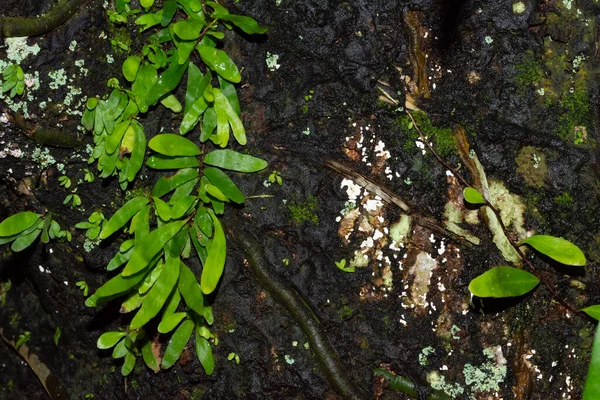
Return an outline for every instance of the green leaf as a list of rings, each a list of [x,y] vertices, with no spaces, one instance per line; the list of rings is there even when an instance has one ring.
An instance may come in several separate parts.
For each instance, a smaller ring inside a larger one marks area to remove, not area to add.
[[[112,354],[112,358],[117,359],[125,357],[129,352],[128,347],[127,349],[126,343],[129,342],[125,339],[121,339],[114,347]]]
[[[227,15],[217,15],[213,14],[213,17],[217,17],[217,18],[222,20],[231,22],[238,27],[248,34],[263,34],[267,32],[269,28],[259,25],[253,18],[246,16],[229,14]]]
[[[583,394],[583,400],[595,400],[600,398],[600,324],[598,324],[594,338],[588,373]]]
[[[131,124],[134,130],[134,144],[129,163],[127,164],[126,175],[128,182],[132,182],[143,164],[145,154],[146,150],[146,137],[142,125],[138,122],[134,120]]]
[[[149,143],[149,147],[153,150],[161,154],[169,156],[196,156],[202,153],[201,152],[197,145],[188,139],[176,134],[159,134],[152,138]]]
[[[213,220],[214,230],[213,238],[208,248],[208,254],[201,276],[201,289],[204,294],[209,294],[214,291],[219,281],[223,271],[226,257],[226,241],[224,232],[219,220],[210,210],[209,212]]]
[[[104,226],[99,236],[102,241],[123,227],[140,209],[144,205],[148,204],[149,199],[142,197],[137,197],[130,200],[121,207],[109,220]]]
[[[180,268],[180,275],[178,285],[179,291],[184,299],[187,306],[199,315],[203,315],[204,303],[204,296],[193,272],[181,261]]]
[[[212,184],[208,184],[206,187],[207,193],[211,195],[214,198],[220,201],[225,202],[229,202],[229,198],[218,188]]]
[[[586,313],[593,318],[600,321],[600,305],[593,305],[580,310]]]
[[[121,371],[122,376],[128,376],[133,370],[135,366],[137,360],[136,356],[132,353],[128,352],[125,357],[124,363],[123,363]]]
[[[108,349],[113,347],[127,334],[124,332],[106,332],[99,337],[97,341],[97,347],[100,349]]]
[[[140,5],[145,8],[149,8],[150,7],[154,4],[154,0],[140,0]]]
[[[157,197],[161,197],[184,184],[193,180],[198,177],[198,170],[191,168],[186,168],[179,171],[174,175],[168,178],[164,177],[161,177],[154,186],[152,191],[152,195]]]
[[[173,258],[167,257],[161,273],[159,277],[148,293],[140,309],[136,314],[130,324],[130,329],[139,329],[156,316],[166,303],[177,282],[179,275],[179,258]]]
[[[161,199],[157,197],[153,197],[156,212],[157,212],[159,217],[164,221],[169,221],[171,218],[171,209],[169,205],[164,201]]]
[[[42,215],[34,213],[33,212],[25,211],[13,215],[7,218],[0,223],[0,237],[4,237],[13,236],[18,234],[24,231],[34,225]]]
[[[171,217],[174,219],[178,219],[184,216],[187,212],[193,205],[197,198],[196,196],[184,196],[176,201],[173,205],[171,212]]]
[[[121,305],[119,313],[125,314],[130,312],[140,307],[145,300],[146,294],[141,294],[137,291],[133,291],[129,296]]]
[[[153,231],[138,244],[136,244],[134,252],[127,264],[121,274],[126,277],[134,274],[146,268],[150,262],[163,248],[168,241],[180,231],[180,229],[188,222],[184,220],[182,221],[177,221],[166,224]]]
[[[214,185],[225,195],[230,199],[236,203],[241,204],[245,203],[245,197],[234,182],[224,172],[219,169],[211,167],[205,167],[203,172],[213,185]]]
[[[145,339],[141,349],[142,357],[145,363],[152,371],[156,373],[160,371],[160,367],[152,348],[152,343],[149,339]]]
[[[479,191],[470,187],[466,187],[463,191],[463,195],[466,201],[471,204],[476,205],[484,205],[487,203],[486,201]]]
[[[214,371],[214,359],[211,346],[207,339],[201,336],[196,331],[195,342],[195,348],[197,357],[204,369],[207,375],[211,375]]]
[[[200,166],[197,158],[193,157],[172,157],[161,155],[155,155],[150,157],[149,157],[146,163],[148,166],[154,169],[171,169],[192,168]]]
[[[181,300],[181,296],[178,290],[174,290],[171,294],[164,308],[163,313],[164,316],[172,314],[176,311],[179,305]]]
[[[196,214],[194,219],[194,223],[199,227],[203,234],[208,237],[212,237],[213,228],[212,219],[204,206],[199,206],[197,209]]]
[[[188,77],[186,91],[184,112],[187,113],[190,109],[194,102],[203,97],[203,93],[206,88],[212,79],[212,76],[209,70],[206,74],[202,74],[200,70],[194,63],[190,63],[188,70]]]
[[[42,231],[42,227],[27,234],[23,233],[17,237],[14,241],[11,246],[11,250],[15,252],[19,252],[25,249],[31,245],[35,241]]]
[[[170,94],[165,97],[161,99],[161,104],[175,113],[178,113],[182,111],[182,106],[178,99],[172,94]]]
[[[89,307],[94,307],[111,299],[119,296],[127,292],[145,278],[146,273],[143,271],[137,274],[125,277],[120,274],[112,278],[99,288],[98,288],[96,292],[86,300],[85,304]]]
[[[573,266],[585,266],[587,261],[584,254],[576,245],[564,239],[547,235],[533,235],[521,241],[518,245],[528,244],[536,250],[562,264]]]
[[[125,78],[130,82],[134,82],[141,62],[141,57],[134,55],[128,57],[124,62],[122,66],[122,71]]]
[[[240,172],[256,172],[265,168],[269,164],[264,160],[248,155],[242,154],[233,150],[227,149],[223,149],[221,150],[215,150],[207,154],[204,159],[204,163],[214,166]]]
[[[237,67],[233,61],[229,57],[226,52],[212,47],[200,45],[197,48],[202,60],[208,67],[219,75],[231,82],[238,83],[241,81],[241,76]]]
[[[187,312],[178,312],[163,316],[161,321],[158,326],[158,332],[165,334],[170,332],[187,316]]]
[[[219,89],[215,88],[213,91],[215,98],[214,107],[217,114],[217,118],[218,124],[220,123],[219,116],[224,115],[230,126],[236,139],[240,145],[246,145],[247,140],[244,127],[236,112],[228,100]],[[228,128],[221,128],[223,129],[229,129]]]
[[[166,0],[163,7],[163,14],[161,22],[162,27],[166,27],[170,23],[174,16],[177,10],[177,4],[175,0]]]
[[[471,281],[469,285],[469,289],[473,295],[480,297],[490,297],[499,298],[520,296],[525,294],[534,289],[539,284],[539,279],[534,275],[521,269],[503,266],[493,268],[481,275]]]
[[[147,112],[149,105],[154,105],[162,97],[170,92],[177,87],[189,63],[179,64],[177,61],[178,54],[174,51],[174,62],[167,68],[148,92],[145,103],[139,105],[140,111],[144,113]]]
[[[152,269],[152,271],[147,275],[142,283],[138,288],[138,293],[142,294],[146,294],[153,286],[160,276],[164,267],[164,264],[161,260],[156,267]]]
[[[163,357],[161,365],[162,369],[168,369],[179,359],[194,329],[194,323],[190,320],[185,320],[178,328],[172,336],[168,343],[167,348]]]
[[[238,115],[240,115],[241,111],[237,94],[235,86],[226,80],[218,76],[218,80],[220,89],[222,94],[226,97],[229,103],[236,113]]]
[[[109,271],[112,271],[116,269],[127,262],[131,256],[133,252],[133,247],[123,253],[122,252],[118,252],[110,261],[106,268],[108,272]]]
[[[204,27],[204,22],[199,20],[181,20],[173,25],[173,29],[176,35],[183,40],[195,40],[199,38],[202,30]]]
[[[218,124],[217,115],[214,107],[209,107],[205,110],[203,118],[202,129],[199,141],[203,143],[207,141],[214,131]]]

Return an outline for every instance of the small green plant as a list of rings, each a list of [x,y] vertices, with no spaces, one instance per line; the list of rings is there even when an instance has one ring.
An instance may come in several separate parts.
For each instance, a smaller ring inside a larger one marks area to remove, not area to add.
[[[42,215],[28,211],[19,213],[15,214],[7,218],[0,223],[0,245],[12,242],[11,249],[16,252],[22,251],[28,247],[41,235],[41,239],[43,243],[48,243],[50,239],[56,239],[65,238],[71,242],[71,236],[70,232],[61,230],[59,224],[53,219],[51,214]]]
[[[522,269],[508,266],[499,266],[491,269],[472,280],[469,285],[469,289],[472,294],[479,297],[487,297],[500,298],[522,296],[535,288],[541,280],[535,275]],[[562,264],[572,266],[584,266],[587,262],[583,253],[576,245],[564,239],[547,235],[533,235],[517,243],[518,247],[527,245],[542,254]],[[490,205],[480,192],[467,186],[463,192],[464,199],[472,205],[481,206]]]
[[[20,347],[31,339],[31,332],[27,331],[24,331],[23,333],[19,335],[17,341],[15,345],[15,348],[18,350]]]
[[[154,30],[138,55],[129,55],[122,65],[125,86],[115,79],[111,80],[112,93],[105,99],[90,98],[82,117],[83,126],[93,133],[96,146],[89,161],[96,161],[101,178],[117,176],[122,190],[135,180],[143,164],[154,170],[173,172],[158,180],[149,193],[139,192],[115,212],[109,220],[100,224],[91,221],[80,228],[99,230],[98,239],[104,240],[120,231],[129,235],[107,266],[109,272],[121,268],[120,272],[98,289],[85,301],[88,306],[96,306],[122,296],[121,313],[135,312],[126,330],[102,333],[97,343],[99,349],[113,349],[112,356],[123,360],[121,372],[125,377],[131,373],[139,355],[152,371],[170,368],[179,358],[192,336],[197,357],[208,376],[215,370],[212,348],[219,340],[210,332],[213,316],[208,296],[216,289],[223,271],[226,255],[226,236],[219,218],[224,212],[226,203],[244,204],[246,198],[231,178],[230,173],[252,173],[266,168],[266,161],[227,148],[232,140],[243,147],[248,141],[240,116],[241,111],[235,87],[241,80],[240,72],[227,53],[218,47],[218,41],[224,38],[223,30],[235,26],[248,34],[262,34],[267,30],[250,17],[231,14],[221,5],[212,1],[167,1],[154,7],[154,1],[144,0],[139,2],[147,11],[134,21],[144,30]],[[182,117],[177,133],[161,133],[148,140],[138,117],[161,105]],[[152,351],[153,331],[146,331],[151,320],[158,320],[157,332],[171,335],[164,356],[159,364]],[[195,256],[202,267],[199,281],[188,265],[191,256]],[[179,101],[174,92],[177,87],[185,85],[185,100]],[[147,146],[153,153],[145,160]],[[200,132],[188,136],[194,129]]]
[[[86,168],[83,169],[84,173],[84,181],[90,183],[94,182],[95,178],[93,173]]]
[[[337,267],[338,268],[344,272],[346,272],[350,273],[355,272],[355,267],[351,266],[346,267],[347,260],[344,258],[339,261],[336,261],[335,264]]]
[[[4,82],[2,86],[2,92],[4,93],[9,92],[9,97],[12,98],[18,95],[23,95],[25,87],[24,73],[21,67],[15,64],[11,64],[5,68],[3,72],[3,78]]]
[[[106,221],[105,217],[104,217],[103,213],[99,212],[93,212],[88,219],[88,222],[81,222],[75,225],[76,229],[85,229],[87,230],[85,235],[87,239],[93,240],[97,240],[103,225]]]
[[[272,183],[276,183],[281,186],[283,181],[279,171],[274,170],[269,176],[268,178],[268,182]]]
[[[576,130],[575,134],[575,138],[573,142],[576,145],[582,144],[584,141],[584,139],[583,134],[581,130]]]
[[[68,189],[69,188],[70,188],[72,184],[71,180],[68,176],[64,175],[58,178],[60,185]]]
[[[62,331],[60,327],[56,327],[55,333],[54,333],[53,337],[53,341],[56,347],[57,345],[58,347],[58,343],[60,338],[62,334]]]
[[[77,207],[81,205],[81,200],[79,196],[75,193],[70,193],[72,194],[67,195],[63,202],[64,205],[66,205],[70,203],[72,208]]]
[[[86,282],[84,281],[79,281],[75,283],[77,284],[76,285],[82,292],[84,297],[87,297],[89,292],[89,288]]]
[[[234,352],[230,352],[228,355],[227,360],[230,361],[234,361],[238,366],[240,363],[240,359],[239,355]]]

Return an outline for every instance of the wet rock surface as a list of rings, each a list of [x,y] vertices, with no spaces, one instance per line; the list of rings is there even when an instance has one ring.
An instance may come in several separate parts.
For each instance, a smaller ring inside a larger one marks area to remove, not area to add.
[[[235,180],[246,195],[272,195],[248,200],[244,208],[227,210],[229,227],[242,220],[261,244],[269,264],[302,295],[324,327],[349,379],[365,392],[371,392],[372,370],[385,363],[425,387],[431,382],[457,398],[503,398],[508,399],[581,398],[593,333],[593,324],[565,310],[543,286],[521,299],[471,302],[468,283],[489,268],[506,264],[477,212],[464,209],[459,184],[429,152],[421,148],[404,112],[410,102],[425,112],[418,122],[430,126],[428,137],[440,149],[456,124],[461,124],[490,181],[501,183],[526,206],[521,227],[509,225],[509,235],[527,231],[561,236],[578,244],[588,257],[588,267],[574,271],[532,258],[560,296],[578,309],[599,302],[596,267],[598,260],[598,132],[597,45],[598,5],[595,1],[501,2],[281,0],[243,1],[227,4],[231,10],[251,16],[271,28],[265,37],[228,36],[228,51],[243,69],[243,85],[238,89],[252,153],[269,161],[269,171]],[[171,369],[154,374],[140,362],[126,380],[108,352],[95,349],[98,335],[126,324],[130,317],[118,314],[119,303],[95,309],[85,307],[78,280],[96,289],[109,278],[104,268],[120,244],[118,238],[84,251],[84,232],[73,228],[97,209],[110,216],[124,200],[116,179],[79,184],[82,207],[72,208],[62,203],[68,192],[56,180],[64,174],[78,180],[87,166],[85,148],[92,138],[77,129],[81,117],[66,110],[82,110],[83,97],[107,94],[106,80],[119,74],[126,55],[100,36],[129,38],[133,49],[139,40],[132,25],[127,35],[112,28],[101,2],[89,2],[65,25],[44,37],[28,39],[28,45],[39,44],[39,53],[22,61],[24,72],[38,71],[41,83],[27,109],[27,124],[47,126],[73,138],[72,145],[59,147],[37,142],[11,120],[0,127],[0,220],[20,210],[51,211],[63,229],[72,229],[73,242],[39,243],[19,254],[0,247],[0,282],[11,281],[11,289],[1,293],[0,326],[12,340],[25,331],[32,332],[27,346],[45,363],[73,399],[90,393],[99,399],[172,397],[186,399],[337,398],[318,366],[299,326],[250,272],[236,243],[230,240],[226,270],[213,302],[216,369],[207,377],[192,351]],[[345,162],[359,173],[384,184],[415,207],[443,222],[450,202],[458,209],[460,225],[481,239],[479,247],[456,242],[412,224],[405,239],[392,236],[401,230],[402,211],[360,190],[352,196],[350,184],[322,164],[330,158]],[[45,398],[36,376],[9,346],[0,345],[0,399]],[[142,121],[149,136],[178,125],[171,113],[163,110]],[[43,11],[26,2],[0,3],[1,15],[34,15]],[[53,89],[50,73],[63,68],[68,82]],[[443,158],[455,168],[462,161],[450,145]],[[150,186],[158,177],[146,169],[136,187]],[[357,266],[355,273],[343,273],[334,263],[343,259]],[[272,169],[281,172],[282,184],[264,185]],[[279,68],[266,65],[267,52],[278,57]],[[71,85],[82,90],[64,105]],[[231,351],[241,356],[240,365],[226,359]],[[380,398],[408,398],[386,390]],[[58,326],[62,330],[57,346],[52,340]],[[2,112],[15,114],[3,99]],[[394,100],[385,101],[379,87]],[[507,212],[517,206],[505,200]],[[42,154],[46,147],[54,162]]]

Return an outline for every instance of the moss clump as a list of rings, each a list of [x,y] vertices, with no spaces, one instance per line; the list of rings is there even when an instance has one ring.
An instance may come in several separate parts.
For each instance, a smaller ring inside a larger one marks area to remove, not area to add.
[[[574,200],[572,196],[567,192],[564,192],[560,195],[555,197],[554,200],[558,205],[564,208],[573,209],[574,207]]]
[[[289,205],[289,210],[291,214],[291,221],[297,225],[301,225],[305,222],[310,222],[315,225],[318,225],[319,219],[317,213],[319,209],[316,197],[311,195],[306,201],[302,202],[292,201]]]
[[[433,141],[435,151],[442,157],[446,157],[452,154],[457,154],[456,145],[454,137],[451,128],[438,127],[433,125],[428,115],[421,111],[416,111],[412,114],[417,125],[422,132],[428,139]],[[410,118],[407,114],[396,119],[394,124],[398,133],[404,138],[403,150],[414,150],[416,147],[415,142],[420,140],[420,136],[414,127]]]
[[[574,140],[575,134],[575,127],[580,126],[590,126],[590,104],[586,88],[582,86],[565,94],[556,106],[556,110],[558,117],[558,123],[554,132],[560,137],[565,140]]]
[[[516,71],[515,77],[515,81],[517,85],[519,94],[524,94],[527,88],[538,83],[544,76],[544,73],[540,64],[530,56],[525,56],[521,62],[517,63],[514,67]]]

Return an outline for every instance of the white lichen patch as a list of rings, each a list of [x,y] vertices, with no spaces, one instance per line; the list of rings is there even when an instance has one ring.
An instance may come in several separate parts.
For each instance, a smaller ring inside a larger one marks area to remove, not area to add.
[[[428,307],[429,303],[427,300],[427,295],[429,291],[431,279],[433,272],[438,266],[438,262],[427,252],[421,251],[417,256],[415,261],[409,271],[409,275],[413,277],[412,283],[410,286],[410,300],[415,306],[424,308]]]
[[[524,227],[524,213],[526,208],[519,195],[510,193],[503,183],[495,180],[490,180],[489,189],[491,201],[500,212],[502,220],[505,226],[518,234],[518,240],[524,239],[527,235],[527,231]]]

